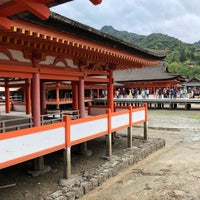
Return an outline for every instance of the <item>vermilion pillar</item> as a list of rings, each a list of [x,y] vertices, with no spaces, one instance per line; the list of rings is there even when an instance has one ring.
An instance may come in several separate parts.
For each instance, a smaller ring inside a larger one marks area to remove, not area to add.
[[[78,101],[79,97],[78,93],[79,94],[78,90],[78,86],[77,82],[72,82],[72,107],[73,109],[78,110],[79,108],[79,102]]]
[[[41,110],[40,91],[40,81],[39,64],[40,60],[43,60],[43,54],[37,51],[33,52],[35,51],[30,52],[28,51],[29,52],[24,52],[24,56],[32,60],[32,67],[36,69],[38,69],[38,71],[32,74],[31,91],[31,101],[32,117],[33,127],[36,127],[41,126],[41,117],[40,119],[41,114]],[[35,158],[33,161],[33,168],[34,172],[29,171],[29,173],[35,176],[37,175],[44,174],[48,169],[45,168],[44,162],[44,158],[42,155],[41,157]]]
[[[79,95],[78,95],[79,97],[78,102],[80,114],[80,118],[84,118],[85,116],[85,107],[84,92],[84,79],[85,78],[81,77],[79,79],[79,88],[78,92],[79,90]]]
[[[35,73],[34,75],[33,73],[32,84],[32,110],[33,122],[33,126],[39,126],[41,125],[40,120],[40,77],[39,73]]]
[[[79,101],[78,99],[79,104],[80,118],[84,118],[85,116],[85,106],[84,91],[84,79],[85,78],[81,77],[79,79]],[[87,142],[85,142],[81,144],[81,153],[85,155],[89,155],[88,156],[92,154],[92,151],[88,150],[87,146]]]
[[[109,77],[108,90],[108,97],[107,95],[108,106],[111,110],[111,112],[114,112],[114,108],[113,97],[114,99],[113,90],[113,75],[112,71],[110,71],[109,75],[108,79]]]
[[[97,89],[97,98],[100,98],[99,89]]]
[[[40,83],[40,88],[41,102],[41,114],[45,114],[46,106],[46,93],[45,86],[45,82],[42,80]]]
[[[30,89],[31,86],[30,79],[26,79],[25,82],[25,96],[26,110],[26,114],[30,114],[31,112],[31,87]]]
[[[113,111],[114,113],[114,108],[113,97],[114,99],[113,91],[114,93],[113,88],[113,74],[111,70],[109,73],[108,79],[109,77],[109,83],[107,85],[108,91],[107,96],[108,108],[111,109],[107,112],[111,114]],[[114,138],[114,134],[116,133],[110,133],[106,135],[106,154],[107,156],[111,156],[112,152],[111,154],[112,150],[112,138]]]
[[[60,103],[59,90],[59,83],[57,83],[56,90],[56,97],[57,109],[59,109],[60,108],[59,103]]]
[[[40,76],[39,72],[34,74],[33,73],[32,84],[32,112],[33,122],[33,126],[36,127],[41,125],[40,112],[41,111],[40,107]],[[34,170],[36,171],[40,171],[44,170],[45,166],[44,165],[44,157],[42,156],[35,159],[34,160]]]
[[[94,98],[93,97],[92,92],[92,87],[90,87],[90,99]]]
[[[7,78],[5,81],[5,97],[6,103],[5,101],[6,106],[5,104],[6,108],[6,113],[9,113],[10,111],[10,97],[9,86]]]

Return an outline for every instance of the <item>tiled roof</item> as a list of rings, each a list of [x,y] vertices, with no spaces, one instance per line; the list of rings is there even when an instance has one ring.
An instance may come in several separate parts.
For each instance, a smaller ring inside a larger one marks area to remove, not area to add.
[[[198,86],[199,88],[200,84],[200,80],[198,78],[194,77],[193,77],[184,84],[182,85],[189,87],[193,87]]]
[[[75,21],[63,16],[56,13],[51,12],[49,19],[43,21],[32,15],[29,15],[21,18],[20,14],[19,16],[20,18],[26,21],[27,21],[41,25],[45,27],[52,28],[58,31],[65,32],[63,33],[68,33],[99,43],[125,51],[132,53],[136,55],[140,55],[148,57],[150,59],[155,59],[159,60],[164,59],[169,52],[165,51],[155,51],[147,49],[142,48],[136,45],[134,45],[117,38],[93,28]]]
[[[126,70],[120,71],[122,70],[115,71],[113,72],[114,80],[114,81],[122,83],[125,82],[135,82],[146,81],[165,80],[169,80],[179,78],[184,78],[178,75],[169,74],[164,66],[156,66],[154,67],[147,67],[135,69],[130,70]]]

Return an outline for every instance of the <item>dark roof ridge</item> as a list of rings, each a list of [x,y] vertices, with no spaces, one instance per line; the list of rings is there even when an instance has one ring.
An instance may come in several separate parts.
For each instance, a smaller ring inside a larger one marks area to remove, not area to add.
[[[147,49],[140,47],[140,46],[129,43],[123,40],[106,33],[100,31],[94,28],[87,25],[83,24],[79,22],[66,17],[54,12],[51,12],[50,17],[56,20],[62,21],[62,22],[70,24],[78,28],[81,28],[86,30],[89,32],[94,34],[94,33],[106,39],[110,39],[111,41],[121,43],[121,44],[131,48],[133,48],[137,50],[156,57],[165,58],[169,52],[170,51],[160,50],[155,50]]]
[[[81,23],[61,15],[53,12],[51,12],[49,19],[48,19],[44,21],[31,14],[25,13],[19,14],[14,16],[13,19],[17,18],[28,22],[36,24],[59,31],[64,33],[68,33],[92,41],[108,46],[125,51],[130,53],[134,53],[135,55],[142,56],[152,59],[162,60],[166,57],[169,52],[157,51],[142,48],[138,46],[129,43],[125,41],[108,34],[100,31],[87,25]]]

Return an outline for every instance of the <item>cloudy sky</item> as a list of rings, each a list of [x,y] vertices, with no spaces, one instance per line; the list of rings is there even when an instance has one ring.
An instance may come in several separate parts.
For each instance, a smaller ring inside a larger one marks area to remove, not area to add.
[[[71,2],[60,5],[51,9],[52,11],[60,14],[74,20],[92,27],[99,30],[105,25],[109,25],[113,26],[116,30],[123,30],[134,33],[142,35],[147,35],[153,33],[159,33],[166,34],[173,37],[177,38],[183,41],[188,43],[192,43],[196,42],[200,40],[200,0],[130,0],[103,0],[101,4],[95,7],[89,0],[76,0]]]

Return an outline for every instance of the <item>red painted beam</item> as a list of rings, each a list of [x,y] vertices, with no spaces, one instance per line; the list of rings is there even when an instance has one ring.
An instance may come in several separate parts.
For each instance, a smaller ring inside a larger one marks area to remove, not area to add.
[[[101,0],[89,0],[95,5],[97,5],[101,3],[103,1]]]
[[[33,1],[21,0],[21,2],[20,3],[24,5],[25,9],[26,9],[41,19],[44,20],[48,19],[50,14],[50,9],[45,5],[44,4],[37,1]]]
[[[5,17],[0,17],[0,31],[1,29],[5,30],[9,30],[11,27],[12,23],[13,22]]]
[[[44,4],[52,1],[50,0],[14,0],[11,2],[6,4],[1,7],[0,8],[0,16],[3,17],[8,17],[15,14],[25,11],[28,11],[32,13],[38,17],[39,18],[43,20],[49,19],[48,18],[50,14],[50,9]]]

